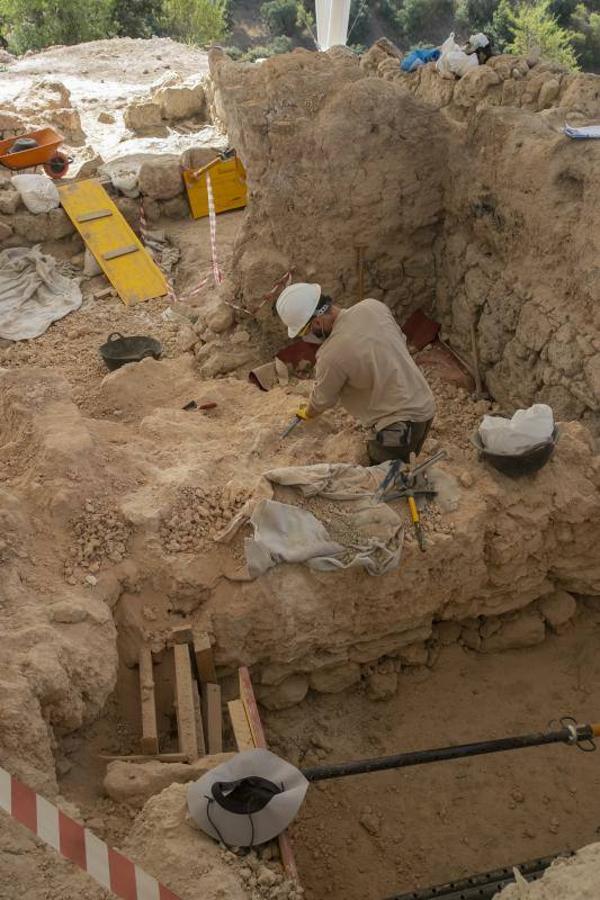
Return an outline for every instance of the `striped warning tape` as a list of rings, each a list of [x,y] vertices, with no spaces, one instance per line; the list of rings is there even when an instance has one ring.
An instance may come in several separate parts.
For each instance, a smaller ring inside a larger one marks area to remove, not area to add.
[[[216,233],[216,216],[214,198],[211,179],[207,170],[206,175],[207,194],[209,213],[210,230],[213,273],[214,280],[216,285],[220,285],[223,280],[223,275],[218,263]]]
[[[124,900],[180,900],[175,894],[120,853],[107,845],[85,827],[66,815],[62,811],[0,767],[0,809],[25,826],[45,843],[86,872],[100,885]]]

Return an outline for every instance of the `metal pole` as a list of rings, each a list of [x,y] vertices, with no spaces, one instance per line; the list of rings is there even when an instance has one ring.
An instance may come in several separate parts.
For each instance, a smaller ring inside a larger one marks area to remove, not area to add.
[[[302,772],[307,779],[313,782],[342,777],[462,758],[558,743],[577,744],[583,741],[592,741],[593,737],[600,735],[600,725],[572,725],[568,724],[559,730],[546,733],[535,733],[481,742],[406,753],[357,761],[303,769]]]

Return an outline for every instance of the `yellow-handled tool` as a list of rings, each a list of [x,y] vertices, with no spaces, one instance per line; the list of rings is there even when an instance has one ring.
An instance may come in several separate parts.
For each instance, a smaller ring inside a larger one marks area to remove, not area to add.
[[[420,517],[416,502],[413,494],[409,492],[407,499],[412,521],[417,539],[419,547],[422,552],[425,552],[424,537],[420,521]]]

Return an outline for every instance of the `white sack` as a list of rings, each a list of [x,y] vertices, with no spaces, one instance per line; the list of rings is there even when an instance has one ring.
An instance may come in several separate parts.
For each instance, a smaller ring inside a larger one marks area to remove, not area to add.
[[[50,324],[81,306],[82,297],[78,282],[59,273],[55,259],[42,253],[40,247],[30,248],[10,248],[0,252],[0,337],[14,341],[34,338],[44,333]]]
[[[511,419],[495,416],[484,416],[479,431],[483,446],[491,452],[501,454],[516,455],[524,453],[551,440],[554,429],[554,421],[552,408],[545,404],[535,404],[529,408],[517,410]]]
[[[48,212],[61,204],[58,190],[54,181],[46,175],[29,174],[13,175],[11,181],[19,192],[25,206],[31,213],[38,214]]]
[[[456,42],[454,38],[454,33],[451,33],[441,47],[441,54],[436,63],[436,68],[443,77],[448,78],[452,78],[456,76],[462,77],[467,71],[479,65],[476,54],[466,54]]]

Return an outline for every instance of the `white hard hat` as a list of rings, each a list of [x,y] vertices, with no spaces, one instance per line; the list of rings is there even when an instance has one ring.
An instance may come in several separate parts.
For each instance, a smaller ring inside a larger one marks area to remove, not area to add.
[[[296,283],[285,288],[280,295],[276,304],[276,309],[279,316],[288,329],[288,334],[290,338],[296,337],[309,321],[317,308],[321,293],[321,288],[320,284]]]

